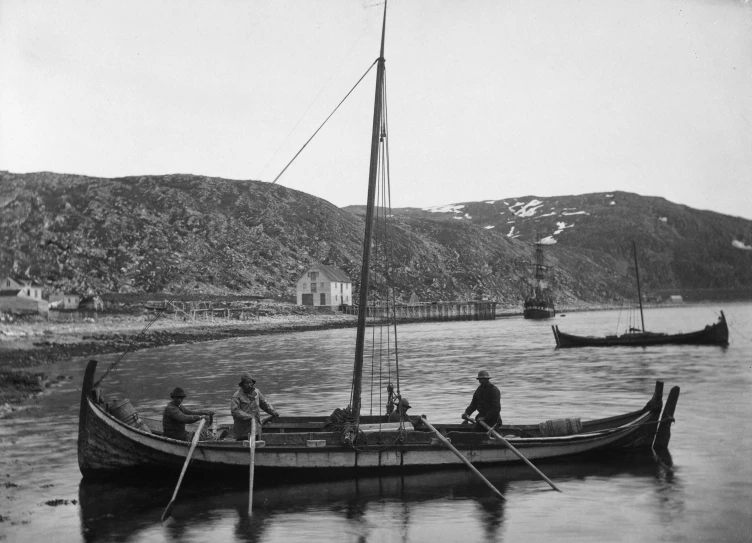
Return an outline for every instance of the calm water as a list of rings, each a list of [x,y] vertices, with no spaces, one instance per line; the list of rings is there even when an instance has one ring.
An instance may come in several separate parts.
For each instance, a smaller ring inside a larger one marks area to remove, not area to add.
[[[478,369],[487,369],[502,392],[502,413],[505,423],[535,423],[552,418],[579,416],[584,419],[612,415],[643,407],[658,379],[681,388],[669,456],[660,461],[648,454],[577,463],[547,463],[539,465],[564,493],[553,492],[525,466],[482,470],[507,498],[498,502],[465,468],[425,474],[268,486],[255,489],[253,519],[247,516],[247,491],[239,484],[184,485],[169,522],[160,525],[161,513],[171,497],[174,483],[83,484],[77,465],[76,441],[79,394],[85,359],[53,366],[50,372],[74,377],[41,399],[41,407],[20,418],[0,420],[0,473],[3,483],[0,506],[0,541],[257,541],[261,542],[320,541],[595,541],[752,541],[752,321],[752,304],[725,304],[731,337],[730,347],[664,347],[555,350],[550,326],[553,321],[565,332],[602,334],[614,332],[618,312],[571,313],[543,323],[514,318],[482,322],[432,323],[401,326],[399,336],[402,393],[410,399],[415,414],[426,414],[432,421],[457,421],[471,397]],[[187,406],[216,409],[221,421],[230,420],[228,404],[241,372],[250,371],[267,397],[283,415],[326,414],[348,404],[355,331],[351,329],[238,339],[141,351],[128,356],[104,383],[106,394],[128,397],[141,414],[158,418],[172,388],[179,385],[188,391]],[[716,320],[718,306],[646,309],[647,329],[657,331],[691,331]],[[371,390],[364,382],[365,410],[369,410]],[[117,357],[100,357],[100,370]]]

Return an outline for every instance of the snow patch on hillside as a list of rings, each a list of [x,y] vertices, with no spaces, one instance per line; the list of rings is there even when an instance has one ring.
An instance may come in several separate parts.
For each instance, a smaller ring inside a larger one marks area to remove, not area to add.
[[[554,233],[554,235],[556,235],[560,233],[565,229],[574,227],[574,223],[569,225],[568,225],[564,222],[557,222],[557,229]]]
[[[462,209],[466,206],[462,204],[449,204],[447,205],[424,208],[421,210],[436,213],[459,213],[461,209]]]

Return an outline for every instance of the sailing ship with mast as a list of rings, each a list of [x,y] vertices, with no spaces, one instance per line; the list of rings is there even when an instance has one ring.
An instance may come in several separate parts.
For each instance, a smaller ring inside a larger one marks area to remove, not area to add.
[[[650,332],[646,331],[645,326],[642,296],[637,258],[636,244],[632,242],[640,319],[640,329],[633,323],[628,323],[628,328],[623,335],[607,335],[603,337],[582,336],[565,333],[560,331],[558,325],[552,327],[557,347],[564,348],[594,346],[641,346],[675,344],[706,345],[728,345],[729,332],[724,313],[721,310],[718,322],[706,326],[701,330],[685,333],[674,334]]]
[[[538,233],[536,241],[536,254],[534,280],[532,286],[530,295],[525,299],[524,306],[523,315],[525,319],[543,319],[555,317],[555,310],[551,292],[545,279],[546,272],[548,271],[548,266],[544,265],[541,238]]]
[[[381,230],[388,218],[388,127],[386,122],[384,45],[386,30],[386,2],[377,68],[365,226],[354,364],[349,406],[325,416],[278,417],[265,426],[255,448],[255,471],[258,477],[282,477],[306,473],[324,476],[334,470],[354,474],[362,472],[424,469],[468,463],[494,465],[519,462],[519,451],[529,460],[572,458],[600,453],[667,447],[679,388],[673,387],[664,408],[662,382],[657,382],[654,393],[645,406],[620,415],[588,421],[573,418],[548,420],[539,424],[505,425],[499,429],[505,440],[471,430],[472,426],[459,423],[438,423],[415,427],[409,422],[389,423],[387,414],[365,414],[362,405],[362,378],[366,348],[367,308],[371,279],[379,287],[389,284],[390,266],[373,266],[381,257],[389,257],[388,249],[380,244],[390,237]],[[134,411],[122,417],[113,408],[114,401],[103,394],[100,384],[109,370],[95,382],[97,362],[92,360],[87,366],[82,386],[78,438],[78,462],[84,478],[108,477],[127,474],[172,475],[187,465],[186,457],[192,454],[191,473],[248,472],[250,439],[246,442],[233,440],[187,442],[162,436],[160,421],[141,418]],[[394,363],[396,384],[388,383],[389,398],[386,406],[377,406],[380,413],[401,400],[396,334],[384,358]],[[389,286],[380,296],[381,303],[393,307],[396,295]],[[383,356],[371,353],[371,365]],[[396,317],[387,324],[396,331]],[[383,203],[377,206],[377,191]],[[507,438],[514,443],[515,449],[508,446]],[[371,267],[376,268],[376,276],[371,276]]]

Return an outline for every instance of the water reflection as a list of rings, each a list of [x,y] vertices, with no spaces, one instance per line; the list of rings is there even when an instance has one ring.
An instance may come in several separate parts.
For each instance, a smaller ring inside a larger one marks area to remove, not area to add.
[[[349,533],[364,541],[378,539],[381,528],[372,523],[372,516],[387,517],[391,539],[398,532],[402,540],[408,540],[411,533],[434,530],[456,520],[445,516],[463,513],[465,517],[457,522],[472,523],[483,541],[502,541],[507,504],[516,501],[521,488],[524,494],[557,494],[525,466],[483,468],[483,473],[511,502],[499,500],[468,470],[454,468],[415,474],[341,479],[326,481],[302,481],[279,484],[266,483],[255,490],[253,516],[248,515],[248,494],[242,480],[228,486],[227,482],[209,481],[187,485],[181,492],[170,520],[160,527],[160,516],[171,496],[172,487],[145,480],[106,483],[82,481],[79,488],[82,533],[85,541],[138,541],[154,530],[163,530],[166,539],[178,541],[199,540],[199,534],[207,534],[232,524],[232,537],[239,541],[277,541],[290,535],[284,527],[294,526],[303,518],[309,532],[329,532],[332,525],[343,524]],[[566,463],[540,463],[541,470],[562,485],[589,479],[624,480],[627,486],[651,481],[661,508],[674,508],[675,493],[670,488],[675,484],[669,458],[657,458],[651,452],[623,457]]]

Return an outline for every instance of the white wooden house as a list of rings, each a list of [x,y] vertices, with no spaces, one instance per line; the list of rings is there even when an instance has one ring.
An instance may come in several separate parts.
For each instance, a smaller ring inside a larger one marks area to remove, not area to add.
[[[338,307],[343,304],[352,305],[352,282],[344,272],[334,266],[318,265],[309,266],[296,282],[296,291],[297,305]]]
[[[4,277],[0,285],[0,310],[5,310],[11,312],[20,312],[24,313],[35,312],[46,315],[48,311],[48,301],[43,298],[43,286],[32,280],[9,275]]]

